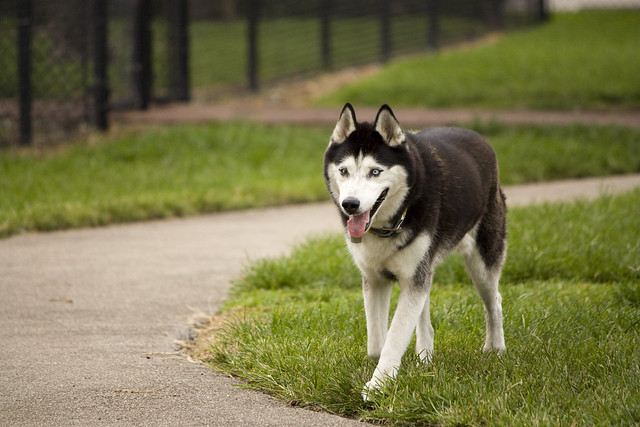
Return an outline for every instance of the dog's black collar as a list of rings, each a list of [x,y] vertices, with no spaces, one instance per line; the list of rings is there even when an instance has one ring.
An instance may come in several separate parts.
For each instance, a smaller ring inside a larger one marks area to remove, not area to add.
[[[368,231],[379,237],[385,238],[389,238],[394,236],[398,234],[402,231],[401,227],[405,219],[407,213],[408,207],[404,209],[404,210],[401,216],[394,226],[390,228],[369,228]]]

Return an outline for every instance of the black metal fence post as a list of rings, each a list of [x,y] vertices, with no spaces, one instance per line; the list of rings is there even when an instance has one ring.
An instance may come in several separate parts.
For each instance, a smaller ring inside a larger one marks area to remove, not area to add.
[[[151,30],[151,2],[148,0],[137,0],[135,8],[133,39],[133,64],[132,81],[134,105],[140,109],[147,109],[150,101],[152,80],[151,45],[152,41]]]
[[[547,22],[549,19],[549,14],[547,6],[547,1],[545,0],[539,0],[538,5],[538,21],[541,22]]]
[[[428,50],[435,51],[439,48],[439,0],[427,0],[428,27],[427,42]]]
[[[505,0],[484,0],[483,5],[484,9],[485,21],[486,26],[489,31],[497,31],[502,29],[504,25],[504,12]]]
[[[101,130],[106,130],[108,126],[109,92],[107,69],[107,0],[93,0],[93,55],[94,65],[93,76],[94,118],[95,126]]]
[[[321,0],[320,5],[321,44],[321,57],[323,69],[327,70],[331,68],[331,27],[330,29],[331,21],[330,22],[331,14],[331,0]]]
[[[259,86],[258,77],[258,29],[260,9],[260,0],[249,0],[248,3],[248,73],[249,87],[251,91],[258,91]]]
[[[171,50],[172,56],[169,66],[172,71],[170,80],[171,90],[171,99],[179,101],[190,101],[189,62],[189,48],[188,25],[188,9],[187,0],[173,0],[172,3],[170,21],[171,29],[169,32],[170,39],[169,44],[173,45]]]
[[[391,55],[391,4],[390,0],[382,0],[380,6],[381,44],[381,61],[386,62],[390,59]]]
[[[32,0],[20,0],[18,8],[18,69],[20,116],[20,143],[23,145],[30,145],[32,138],[32,119],[31,115],[32,107],[31,67],[32,13]]]

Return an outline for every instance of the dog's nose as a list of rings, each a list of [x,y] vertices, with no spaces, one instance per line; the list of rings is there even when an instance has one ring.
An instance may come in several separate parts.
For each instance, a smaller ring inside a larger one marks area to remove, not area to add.
[[[347,198],[343,200],[342,205],[343,209],[349,214],[354,214],[358,209],[360,205],[360,203],[358,199],[353,197],[347,197]]]

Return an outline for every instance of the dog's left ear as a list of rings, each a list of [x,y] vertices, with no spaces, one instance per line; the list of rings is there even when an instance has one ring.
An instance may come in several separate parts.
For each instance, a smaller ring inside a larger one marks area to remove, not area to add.
[[[385,104],[379,110],[375,119],[374,128],[382,137],[387,144],[391,146],[398,146],[405,142],[405,136],[401,128],[390,107]]]

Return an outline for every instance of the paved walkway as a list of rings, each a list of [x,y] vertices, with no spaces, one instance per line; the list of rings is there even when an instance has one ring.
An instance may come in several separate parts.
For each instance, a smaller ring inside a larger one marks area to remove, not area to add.
[[[344,426],[361,424],[356,421],[287,406],[262,394],[242,389],[231,379],[189,361],[179,353],[176,341],[188,339],[190,319],[202,313],[211,314],[219,308],[233,279],[239,275],[246,260],[281,254],[310,235],[339,230],[339,219],[332,205],[324,203],[187,218],[39,234],[24,234],[0,241],[0,338],[3,348],[0,354],[0,425],[181,425]],[[510,206],[559,198],[594,197],[603,191],[616,192],[640,186],[640,175],[555,183],[506,188]]]

